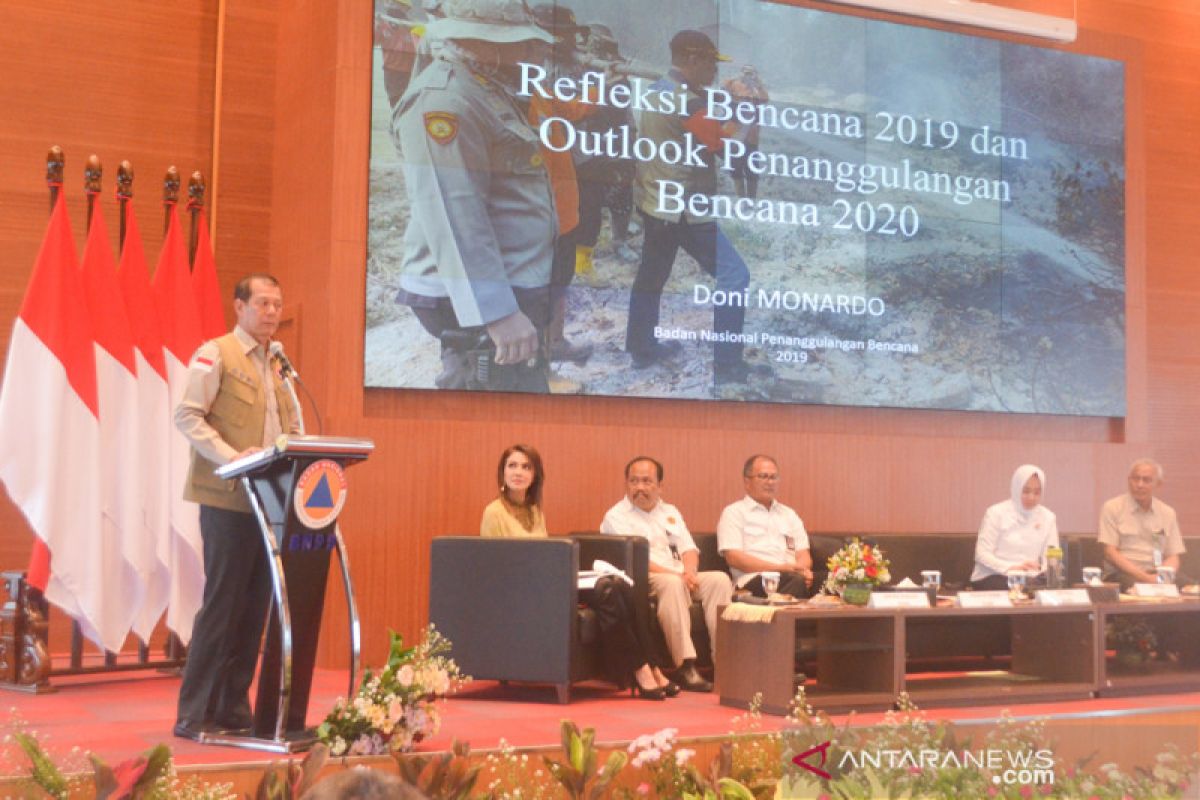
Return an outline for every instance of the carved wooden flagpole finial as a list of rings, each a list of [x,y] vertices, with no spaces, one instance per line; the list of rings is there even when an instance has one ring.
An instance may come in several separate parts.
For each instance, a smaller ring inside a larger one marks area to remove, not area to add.
[[[101,190],[103,170],[101,162],[96,154],[91,154],[86,162],[84,170],[84,189],[87,200],[87,226],[90,230],[95,204]]]
[[[180,186],[181,184],[178,169],[172,165],[167,169],[164,180],[163,189],[164,215],[164,232],[168,229],[171,215],[174,207],[178,202]]]
[[[188,246],[189,264],[194,264],[199,232],[199,216],[205,202],[206,185],[201,171],[194,171],[189,179],[188,192],[189,199],[188,206],[190,221],[189,248]]]
[[[46,175],[50,198],[50,208],[52,212],[63,182],[65,163],[65,157],[61,147],[56,145],[50,148],[47,156]]]
[[[128,203],[132,199],[133,193],[134,170],[129,160],[123,160],[118,168],[116,194],[119,212],[119,246],[123,251],[127,227]]]

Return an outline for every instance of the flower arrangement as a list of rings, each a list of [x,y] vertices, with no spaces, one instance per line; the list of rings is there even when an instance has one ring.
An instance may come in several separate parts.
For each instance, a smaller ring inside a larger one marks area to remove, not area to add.
[[[438,699],[455,692],[469,680],[447,655],[452,645],[430,625],[421,643],[411,647],[405,647],[401,636],[390,630],[390,650],[387,664],[377,675],[366,669],[357,694],[351,699],[339,698],[334,707],[317,729],[318,738],[329,746],[331,756],[372,755],[410,751],[416,743],[437,732],[440,726],[440,710]]]
[[[882,551],[878,546],[862,542],[857,536],[828,559],[827,564],[829,573],[823,589],[830,594],[841,594],[846,585],[855,583],[873,586],[885,584],[891,581],[889,569],[890,563]]]

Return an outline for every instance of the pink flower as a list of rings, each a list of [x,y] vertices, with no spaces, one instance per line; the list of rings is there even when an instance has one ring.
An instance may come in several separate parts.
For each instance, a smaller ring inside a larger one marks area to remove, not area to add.
[[[994,785],[989,785],[988,790],[988,795],[993,797],[999,794],[998,788]]]
[[[1027,798],[1032,797],[1033,793],[1032,787],[1026,785],[1021,787],[1020,792],[1019,792],[1021,796]]]
[[[908,769],[908,773],[911,775],[919,775],[923,772],[919,767],[913,766]]]
[[[1049,795],[1053,791],[1053,787],[1049,784],[1043,784],[1040,789],[1041,793],[1044,795]]]
[[[644,796],[648,796],[650,794],[651,788],[649,784],[644,781],[637,786],[636,790],[637,794]]]

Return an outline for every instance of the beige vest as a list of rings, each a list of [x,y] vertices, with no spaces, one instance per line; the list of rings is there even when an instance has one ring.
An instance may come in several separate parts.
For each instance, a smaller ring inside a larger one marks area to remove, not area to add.
[[[243,345],[232,332],[215,340],[219,350],[221,369],[220,388],[205,419],[233,449],[239,452],[247,448],[262,445],[267,404],[259,370],[243,349]],[[250,513],[251,509],[240,480],[221,480],[212,473],[219,466],[203,457],[193,447],[189,475],[184,495],[187,500],[214,507]],[[276,394],[282,432],[289,432],[292,427],[292,408],[289,396],[282,382],[272,373],[273,390]]]

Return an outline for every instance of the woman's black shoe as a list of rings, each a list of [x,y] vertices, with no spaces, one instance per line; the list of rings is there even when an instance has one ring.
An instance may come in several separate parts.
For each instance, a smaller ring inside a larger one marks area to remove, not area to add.
[[[640,699],[657,700],[661,701],[666,699],[666,695],[664,689],[660,687],[649,689],[644,688],[635,678],[630,688],[631,695]]]
[[[660,687],[666,697],[676,697],[681,693],[682,689],[680,685],[672,681],[670,681],[664,686]]]

